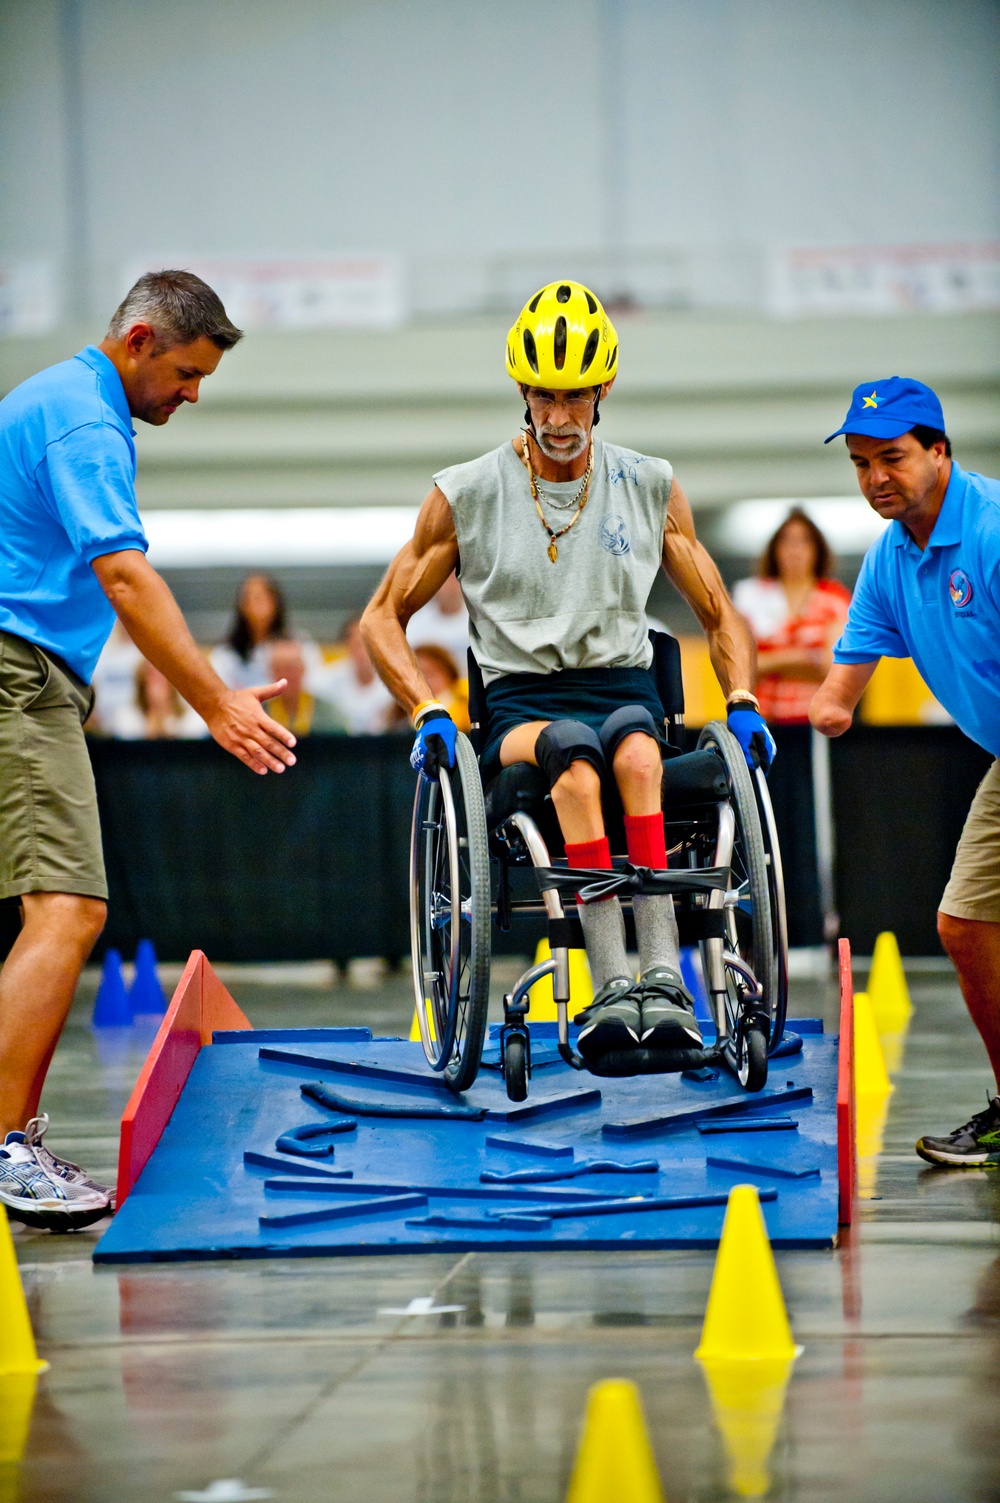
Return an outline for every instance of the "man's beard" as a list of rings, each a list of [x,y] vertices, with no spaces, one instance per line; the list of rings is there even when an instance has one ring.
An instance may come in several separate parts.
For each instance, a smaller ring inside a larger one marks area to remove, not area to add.
[[[585,452],[589,441],[589,434],[585,429],[574,427],[554,427],[544,424],[535,434],[537,444],[544,455],[556,462],[569,464]],[[561,437],[575,436],[576,442],[572,445],[551,445],[548,441],[548,435],[557,435]]]

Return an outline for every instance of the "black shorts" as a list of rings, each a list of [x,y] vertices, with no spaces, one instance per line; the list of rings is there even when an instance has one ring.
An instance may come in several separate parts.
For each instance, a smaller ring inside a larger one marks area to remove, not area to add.
[[[663,725],[664,713],[651,672],[642,668],[607,668],[603,669],[570,669],[548,674],[510,674],[497,679],[486,686],[487,737],[481,758],[484,779],[489,779],[500,771],[499,747],[507,734],[518,725],[543,720],[576,719],[599,731],[608,716],[624,705],[641,705],[647,707],[658,729]]]

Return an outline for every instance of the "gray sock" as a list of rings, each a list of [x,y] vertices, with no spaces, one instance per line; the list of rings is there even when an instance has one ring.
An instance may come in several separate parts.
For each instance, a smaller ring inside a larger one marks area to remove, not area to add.
[[[672,896],[665,895],[635,895],[633,907],[640,964],[640,975],[656,964],[680,972],[679,935]]]
[[[620,977],[632,978],[626,954],[624,919],[619,898],[587,903],[578,902],[577,909],[584,932],[586,950],[596,993],[608,980]]]

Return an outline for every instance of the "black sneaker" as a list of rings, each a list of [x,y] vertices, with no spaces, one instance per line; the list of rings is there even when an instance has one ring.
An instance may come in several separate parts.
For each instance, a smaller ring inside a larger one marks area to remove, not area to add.
[[[638,1043],[641,1023],[639,1006],[634,983],[628,978],[613,978],[601,987],[591,1004],[574,1018],[574,1023],[580,1025],[577,1046],[581,1054],[588,1059],[595,1059],[609,1052],[635,1047]]]
[[[639,986],[641,1017],[641,1043],[645,1048],[667,1049],[700,1048],[704,1042],[694,1012],[694,1002],[679,973],[667,966],[652,966],[641,976]]]
[[[929,1163],[963,1167],[1000,1166],[1000,1094],[990,1100],[987,1108],[945,1137],[922,1137],[915,1145],[917,1154]]]

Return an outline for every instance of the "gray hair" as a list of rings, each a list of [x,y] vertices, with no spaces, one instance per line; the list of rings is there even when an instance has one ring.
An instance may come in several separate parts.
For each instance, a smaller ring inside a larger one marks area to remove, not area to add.
[[[230,349],[243,337],[243,333],[229,319],[218,295],[197,275],[184,269],[144,273],[131,288],[111,318],[107,336],[112,339],[122,339],[135,323],[148,323],[154,331],[157,345],[163,348],[189,344],[202,337],[207,338],[223,351]]]

